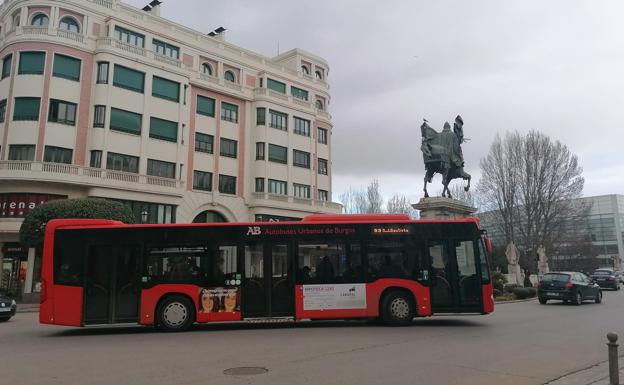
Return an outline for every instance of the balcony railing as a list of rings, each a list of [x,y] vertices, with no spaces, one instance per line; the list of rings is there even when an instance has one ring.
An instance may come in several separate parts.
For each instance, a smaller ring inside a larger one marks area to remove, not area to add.
[[[159,54],[160,53],[153,52],[154,59],[160,62],[161,62],[177,67],[181,67],[182,62],[178,59],[173,58],[168,56]]]
[[[92,168],[68,164],[54,163],[31,161],[0,161],[0,179],[9,177],[18,178],[37,177],[36,173],[54,174],[59,177],[59,181],[64,182],[78,184],[97,184],[108,185],[113,184],[117,186],[121,183],[135,184],[153,186],[160,188],[180,189],[184,187],[184,182],[179,180],[112,170]],[[14,176],[13,172],[20,172]],[[7,170],[8,174],[3,172]]]
[[[110,0],[88,0],[91,2],[104,7],[111,9],[113,8],[113,2]]]
[[[302,198],[291,196],[275,194],[265,193],[253,193],[251,197],[255,200],[262,200],[276,202],[282,202],[297,205],[302,205],[314,208],[322,208],[327,209],[333,212],[340,212],[342,208],[340,204],[331,202],[309,199]]]
[[[98,39],[98,47],[102,46],[105,47],[111,46],[115,48],[141,56],[147,56],[146,51],[144,48],[122,42],[116,39],[108,37]]]
[[[80,43],[84,43],[84,37],[82,34],[74,32],[61,29],[57,29],[57,36],[72,40],[73,40]]]

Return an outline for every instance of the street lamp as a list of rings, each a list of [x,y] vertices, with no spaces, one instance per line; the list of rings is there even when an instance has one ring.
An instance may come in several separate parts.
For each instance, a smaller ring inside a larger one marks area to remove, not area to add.
[[[141,223],[147,223],[148,219],[148,213],[147,208],[146,210],[145,207],[141,213]]]

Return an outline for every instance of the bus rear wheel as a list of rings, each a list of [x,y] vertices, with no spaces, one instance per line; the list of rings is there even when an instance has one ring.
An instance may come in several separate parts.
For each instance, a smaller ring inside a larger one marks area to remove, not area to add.
[[[195,317],[193,304],[189,299],[183,296],[175,295],[165,299],[158,305],[158,329],[165,332],[178,332],[188,330],[193,323]]]
[[[402,326],[409,325],[412,321],[415,315],[415,308],[412,297],[400,291],[393,291],[383,297],[381,304],[381,316],[382,320],[386,325],[395,326]]]

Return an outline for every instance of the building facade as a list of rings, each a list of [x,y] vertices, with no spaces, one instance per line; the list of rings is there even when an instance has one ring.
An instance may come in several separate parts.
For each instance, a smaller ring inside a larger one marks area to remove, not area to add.
[[[208,35],[161,18],[159,7],[143,11],[115,0],[5,0],[0,7],[0,176],[0,240],[2,268],[0,290],[27,293],[37,290],[39,260],[35,251],[20,244],[18,233],[23,217],[37,205],[53,199],[97,197],[122,201],[134,211],[137,221],[153,223],[232,221],[262,221],[299,219],[310,213],[338,213],[342,206],[331,202],[331,118],[327,110],[329,102],[328,63],[319,57],[296,48],[271,59],[228,43],[219,28]]]

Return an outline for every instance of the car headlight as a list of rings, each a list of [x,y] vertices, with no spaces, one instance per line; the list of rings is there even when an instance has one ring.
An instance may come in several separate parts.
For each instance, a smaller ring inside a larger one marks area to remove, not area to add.
[[[11,306],[14,307],[16,307],[16,301],[13,299],[11,302]]]

